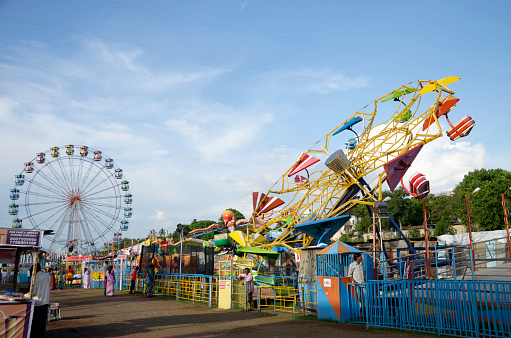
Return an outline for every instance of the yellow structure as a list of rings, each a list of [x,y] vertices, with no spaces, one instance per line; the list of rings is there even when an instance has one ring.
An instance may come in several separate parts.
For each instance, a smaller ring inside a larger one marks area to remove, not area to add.
[[[455,77],[449,77],[436,81],[420,80],[404,85],[377,99],[354,114],[341,124],[332,130],[304,153],[309,156],[314,156],[325,162],[327,169],[317,165],[308,169],[321,167],[317,170],[307,172],[307,177],[297,175],[294,179],[289,175],[306,155],[302,155],[266,193],[267,198],[277,197],[288,202],[261,225],[263,215],[253,214],[251,229],[255,234],[267,233],[269,227],[276,228],[274,239],[264,243],[248,243],[248,245],[269,249],[276,246],[283,246],[296,252],[295,243],[302,242],[303,249],[309,246],[313,238],[304,234],[297,236],[294,226],[308,220],[321,220],[343,215],[358,204],[371,204],[382,199],[383,184],[387,177],[383,165],[419,144],[426,144],[442,136],[442,129],[438,120],[438,109],[446,98],[454,93],[446,86],[460,79]]]
[[[240,287],[241,283],[236,279],[243,271],[246,268],[252,269],[252,260],[234,257],[234,260],[223,260],[219,262],[219,274],[218,307],[222,309],[230,309],[233,307],[233,303],[240,306],[242,302],[244,308],[244,296],[245,292]]]

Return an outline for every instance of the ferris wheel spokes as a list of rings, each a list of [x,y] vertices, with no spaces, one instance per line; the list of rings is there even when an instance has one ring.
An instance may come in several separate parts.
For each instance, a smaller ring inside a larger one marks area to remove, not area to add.
[[[110,230],[111,230],[111,226],[101,219],[102,218],[98,216],[90,209],[85,212],[92,218],[104,226],[106,230],[105,230],[102,232],[100,237],[104,237],[105,234]]]
[[[112,181],[112,179],[108,177],[102,181],[97,184],[93,187],[88,190],[87,189],[83,189],[84,193],[90,196],[92,191],[100,185],[104,183],[108,180],[110,180],[110,184],[111,183],[113,184],[106,189],[108,189],[115,188],[120,186],[120,183],[115,182],[117,181]],[[101,192],[105,190],[102,190],[98,192]]]
[[[57,181],[59,184],[59,186],[64,193],[68,190],[68,187],[66,187],[66,184],[61,181],[64,180],[60,176],[57,171],[53,166],[52,162],[55,162],[53,161],[48,161],[46,166],[47,166],[50,171],[53,175],[53,176]],[[49,176],[42,173],[40,169],[38,172],[41,172],[41,173],[48,181],[53,182],[57,187],[57,185]]]
[[[27,191],[22,191],[22,193],[31,195],[35,196],[48,198],[61,199],[63,201],[65,201],[65,198],[62,196],[51,195],[47,194],[43,194],[35,192]]]
[[[80,179],[79,186],[84,186],[85,182],[87,181],[91,171],[94,165],[94,162],[90,161],[92,162],[89,162],[89,166],[86,173],[83,178],[84,179]]]
[[[52,187],[50,187],[36,180],[35,179],[36,176],[31,177],[33,178],[25,178],[25,181],[29,184],[27,185],[33,184],[39,187],[47,190],[60,196],[65,196],[66,194],[66,192],[61,190],[57,185],[53,185]],[[58,189],[59,190],[54,190],[53,187]],[[44,177],[46,175],[40,175]],[[26,189],[29,190],[31,189]]]

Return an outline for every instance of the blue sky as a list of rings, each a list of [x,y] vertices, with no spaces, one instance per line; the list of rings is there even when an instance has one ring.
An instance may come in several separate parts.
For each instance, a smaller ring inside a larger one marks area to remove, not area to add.
[[[479,168],[510,168],[511,154],[506,137],[511,116],[507,94],[511,88],[509,3],[505,2],[441,1],[394,3],[375,1],[358,2],[334,1],[168,1],[90,0],[44,1],[0,0],[0,123],[0,175],[1,201],[6,211],[0,218],[3,226],[9,227],[11,219],[6,213],[14,177],[35,154],[56,145],[83,144],[99,149],[116,160],[130,180],[134,201],[134,214],[127,237],[143,237],[152,228],[173,230],[178,222],[188,223],[193,219],[217,219],[226,208],[233,207],[248,215],[251,211],[251,192],[267,190],[300,154],[366,104],[403,84],[413,81],[458,76],[462,79],[450,87],[460,99],[454,120],[468,114],[477,121],[470,136],[454,143],[443,137],[426,146],[414,165],[430,179],[433,193],[451,189],[468,171]]]

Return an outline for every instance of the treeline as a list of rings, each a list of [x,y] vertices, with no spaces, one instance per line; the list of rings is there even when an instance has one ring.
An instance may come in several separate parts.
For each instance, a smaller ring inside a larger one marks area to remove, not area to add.
[[[425,199],[426,212],[428,224],[435,224],[434,236],[446,234],[453,234],[453,224],[467,224],[467,214],[465,197],[468,196],[471,223],[474,231],[482,231],[499,230],[505,228],[504,215],[501,196],[511,185],[511,172],[501,169],[479,169],[468,173],[452,192],[444,194],[430,194]],[[403,227],[411,227],[423,224],[423,203],[412,197],[401,187],[393,192],[387,191],[383,193],[383,197],[391,197],[387,204],[389,213],[398,224]],[[372,223],[372,217],[365,206],[359,205],[350,211],[350,214],[361,217],[354,230],[362,233],[366,232]],[[383,219],[383,227],[389,228],[388,220]],[[481,188],[478,192],[470,195],[477,187]],[[506,195],[506,200],[509,205],[509,199]]]

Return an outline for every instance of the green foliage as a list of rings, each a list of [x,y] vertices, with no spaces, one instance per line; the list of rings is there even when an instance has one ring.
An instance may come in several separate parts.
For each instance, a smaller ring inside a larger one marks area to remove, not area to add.
[[[403,226],[414,226],[422,224],[423,222],[422,202],[412,198],[401,186],[393,192],[384,191],[383,196],[386,197],[388,196],[392,198],[387,203],[388,212],[397,224]]]
[[[217,223],[216,222],[209,220],[202,220],[198,221],[194,220],[195,221],[191,223],[189,227],[191,230],[200,229],[206,228],[213,224]],[[205,234],[199,237],[201,239],[206,240],[213,239],[214,235],[213,231],[212,233]]]
[[[408,234],[408,238],[414,239],[421,238],[420,230],[416,228],[412,228],[414,229],[409,230]]]
[[[442,216],[441,219],[435,222],[435,228],[434,235],[435,237],[447,234],[453,235],[454,234],[454,230],[451,224],[451,222],[448,222],[445,218],[445,216]]]
[[[346,243],[350,242],[350,237],[349,233],[345,233],[343,234],[339,237],[339,241]]]
[[[245,218],[245,217],[242,213],[237,210],[233,208],[229,208],[225,210],[231,210],[233,213],[236,220],[246,219]],[[222,217],[223,211],[219,218],[218,223],[219,224],[223,224],[223,219]]]
[[[467,214],[465,201],[465,197],[468,196],[471,223],[480,230],[487,230],[485,231],[504,229],[504,217],[500,194],[507,190],[511,185],[511,172],[501,169],[479,169],[470,172],[464,176],[463,181],[454,189],[453,204],[453,209],[456,216],[465,224],[467,224]],[[470,196],[473,190],[479,186],[480,191]]]

